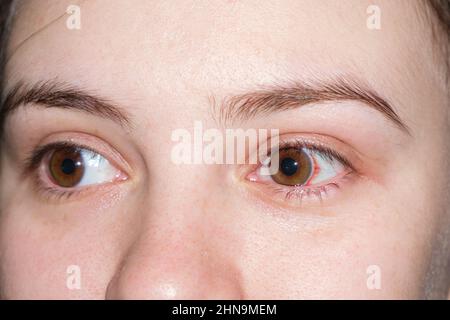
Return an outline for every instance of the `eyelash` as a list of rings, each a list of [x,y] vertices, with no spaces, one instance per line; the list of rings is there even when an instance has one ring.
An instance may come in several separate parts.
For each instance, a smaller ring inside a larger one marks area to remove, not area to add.
[[[281,140],[279,144],[280,144],[279,151],[284,150],[292,148],[299,149],[305,148],[311,150],[315,152],[322,153],[330,159],[335,159],[339,161],[343,165],[354,170],[355,170],[351,162],[345,157],[341,154],[330,148],[324,145],[319,145],[319,144],[306,141],[299,139],[292,139],[294,140],[285,141]]]
[[[49,186],[49,183],[44,181],[50,179],[42,177],[44,168],[42,166],[44,165],[43,160],[53,152],[54,152],[70,148],[82,149],[100,154],[99,152],[89,146],[65,141],[66,142],[56,142],[41,146],[32,151],[30,155],[26,158],[23,172],[25,176],[31,175],[34,186],[39,193],[47,200],[67,200],[71,198],[79,196],[89,190],[91,186],[88,186],[80,188],[65,189],[55,186]],[[102,185],[96,185],[92,187],[98,188]]]
[[[278,184],[275,181],[259,183],[265,185],[276,195],[282,195],[285,202],[289,202],[293,199],[296,200],[297,205],[301,206],[305,197],[314,196],[321,204],[330,189],[340,189],[342,184],[358,173],[351,161],[340,153],[321,143],[307,141],[299,138],[288,140],[282,140],[280,136],[279,147],[279,151],[290,149],[295,149],[299,150],[304,149],[308,149],[315,153],[319,153],[330,160],[336,160],[343,165],[346,170],[344,174],[338,178],[340,180],[329,182],[323,185],[315,186],[290,186]],[[272,152],[268,152],[267,156],[270,157]]]

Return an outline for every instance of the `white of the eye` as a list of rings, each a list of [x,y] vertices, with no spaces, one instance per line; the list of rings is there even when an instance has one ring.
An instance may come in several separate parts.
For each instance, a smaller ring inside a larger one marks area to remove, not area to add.
[[[314,158],[317,163],[319,170],[318,174],[310,181],[310,184],[316,184],[331,180],[337,176],[342,173],[345,168],[339,161],[335,159],[331,159],[327,156],[319,152],[306,149],[305,150],[310,156]]]
[[[83,176],[77,186],[83,186],[95,184],[99,184],[113,181],[118,175],[118,170],[114,166],[110,164],[108,160],[99,154],[85,149],[81,149],[80,153],[83,160],[84,167],[84,171]]]

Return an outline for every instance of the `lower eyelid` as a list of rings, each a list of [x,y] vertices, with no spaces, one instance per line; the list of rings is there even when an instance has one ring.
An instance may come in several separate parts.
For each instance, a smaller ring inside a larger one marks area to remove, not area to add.
[[[323,183],[317,184],[307,184],[300,186],[291,186],[278,184],[273,181],[270,177],[271,176],[266,177],[264,180],[260,180],[250,179],[252,178],[252,174],[248,175],[247,178],[250,182],[254,182],[258,184],[269,186],[273,186],[278,188],[281,189],[286,189],[286,190],[295,188],[310,189],[318,188],[331,184],[337,184],[341,181],[339,180],[346,178],[350,175],[355,174],[351,169],[347,169],[334,178],[327,181]]]
[[[95,186],[90,186],[79,189],[67,190],[59,188],[51,187],[41,184],[38,181],[35,187],[40,197],[49,202],[56,203],[59,201],[65,201],[62,203],[66,203],[71,200],[78,201],[88,197],[100,197],[104,194],[108,193],[112,188],[111,184],[106,184]]]
[[[293,187],[263,182],[259,182],[255,183],[248,180],[244,183],[248,184],[249,191],[264,202],[268,203],[278,208],[293,209],[300,209],[306,207],[320,207],[332,205],[341,199],[340,195],[345,193],[346,189],[351,187],[351,184],[356,182],[359,177],[358,173],[352,171],[348,171],[337,180],[319,186],[307,187]]]

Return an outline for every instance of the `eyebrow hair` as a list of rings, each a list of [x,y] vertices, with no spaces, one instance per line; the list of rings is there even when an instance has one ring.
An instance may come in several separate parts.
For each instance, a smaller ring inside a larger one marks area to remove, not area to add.
[[[219,109],[214,108],[215,115],[218,114],[219,122],[226,123],[237,121],[245,121],[261,115],[293,109],[312,104],[335,101],[355,100],[361,102],[365,105],[380,112],[386,118],[391,121],[399,128],[406,133],[410,134],[409,128],[400,118],[388,102],[373,90],[367,86],[346,77],[338,77],[318,81],[294,82],[287,85],[279,85],[261,89],[251,92],[225,98],[220,105]],[[212,103],[215,104],[214,97]]]
[[[220,122],[225,123],[248,120],[261,115],[293,109],[316,103],[335,101],[354,100],[362,102],[367,106],[377,110],[404,132],[410,134],[409,129],[386,100],[369,88],[347,78],[339,77],[340,78],[311,82],[295,82],[288,85],[271,87],[225,98],[220,107],[219,114]],[[0,106],[0,128],[2,128],[4,121],[9,114],[23,105],[32,103],[49,108],[60,108],[80,111],[111,120],[122,126],[130,126],[130,117],[119,107],[103,98],[94,95],[65,83],[51,80],[28,86],[21,82],[14,86],[9,92]]]
[[[80,111],[86,113],[103,118],[111,120],[123,127],[130,127],[130,118],[126,112],[108,100],[68,84],[51,80],[42,82],[30,86],[20,82],[13,87],[6,95],[0,106],[0,128],[3,128],[4,122],[7,116],[22,106],[29,104],[34,104],[48,108],[57,108]]]

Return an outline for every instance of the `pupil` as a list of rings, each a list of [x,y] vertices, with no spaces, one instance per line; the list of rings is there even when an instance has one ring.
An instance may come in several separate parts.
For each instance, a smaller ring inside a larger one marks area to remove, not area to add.
[[[299,165],[297,161],[291,158],[286,158],[281,161],[280,168],[283,174],[287,176],[291,176],[295,174],[297,172]]]
[[[61,169],[64,174],[69,175],[74,173],[76,169],[76,165],[74,161],[66,158],[66,159],[63,160],[61,165]]]

